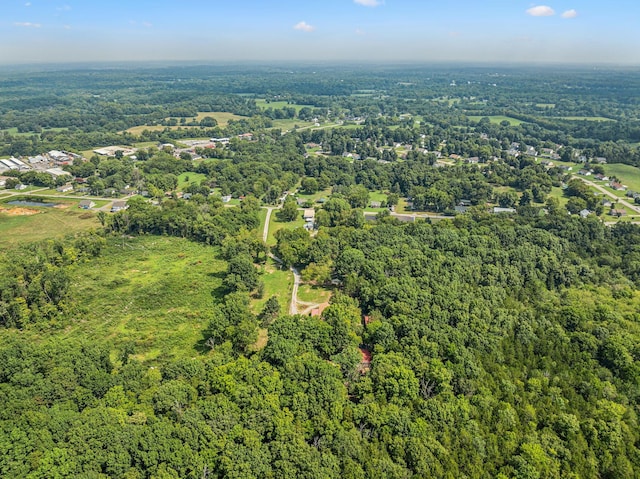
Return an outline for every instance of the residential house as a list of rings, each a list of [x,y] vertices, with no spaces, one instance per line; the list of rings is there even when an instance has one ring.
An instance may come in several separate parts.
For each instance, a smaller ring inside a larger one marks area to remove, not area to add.
[[[579,217],[585,218],[591,214],[591,211],[587,209],[582,209],[578,214],[581,216]]]
[[[221,197],[223,198],[222,199],[223,203],[229,203],[231,201],[232,197],[231,195],[225,195]]]
[[[477,164],[480,162],[480,158],[478,157],[470,157],[466,159],[466,162],[469,164]]]
[[[609,184],[610,187],[615,190],[626,190],[627,188],[627,187],[618,182],[615,181],[611,181]]]
[[[81,200],[78,206],[79,208],[87,210],[92,208],[96,205],[95,204],[93,201],[89,200]],[[113,212],[113,208],[112,206],[112,210]]]
[[[462,214],[466,213],[469,208],[468,206],[459,206],[461,205],[453,207],[456,214]]]
[[[64,193],[68,192],[73,191],[73,185],[71,184],[66,184],[56,188],[56,191]]]
[[[369,206],[372,208],[381,208],[381,202],[379,201],[371,201]]]
[[[303,212],[303,217],[305,220],[315,220],[315,210],[312,208],[305,208]]]
[[[26,185],[21,183],[15,186],[16,191],[17,190],[21,191],[26,189],[29,187]]]
[[[609,215],[613,216],[620,217],[626,216],[626,210],[622,209],[612,209],[609,211]]]
[[[115,201],[112,203],[111,212],[117,212],[128,208],[125,201]]]
[[[607,163],[607,159],[604,157],[597,157],[593,160],[597,163],[600,164],[605,164]]]
[[[584,176],[590,176],[591,174],[591,170],[583,169],[582,169],[578,171],[578,174]]]

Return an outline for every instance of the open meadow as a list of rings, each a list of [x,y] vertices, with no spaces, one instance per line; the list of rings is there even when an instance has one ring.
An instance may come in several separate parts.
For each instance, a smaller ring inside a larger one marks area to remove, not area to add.
[[[9,248],[13,246],[53,238],[60,238],[77,233],[94,229],[100,226],[99,222],[94,212],[80,210],[74,205],[78,202],[71,204],[64,204],[62,208],[54,207],[22,207],[14,206],[4,203],[0,203],[0,249]]]

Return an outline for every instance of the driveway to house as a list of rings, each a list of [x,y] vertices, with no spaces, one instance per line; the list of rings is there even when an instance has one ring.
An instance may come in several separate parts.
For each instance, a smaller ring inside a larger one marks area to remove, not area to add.
[[[297,296],[298,289],[301,279],[300,273],[295,267],[291,266],[290,269],[294,276],[294,282],[292,292],[289,314],[292,315],[298,314],[298,309],[297,307],[298,303]]]
[[[263,240],[265,243],[267,242],[270,219],[272,212],[277,207],[266,207],[267,211],[264,228],[263,229]]]

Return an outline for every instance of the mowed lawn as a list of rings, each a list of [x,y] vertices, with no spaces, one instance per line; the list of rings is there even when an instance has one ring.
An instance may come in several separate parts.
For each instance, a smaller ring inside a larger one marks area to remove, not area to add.
[[[38,213],[28,215],[15,213],[24,213],[26,209],[11,208],[11,205],[3,204],[1,208],[7,208],[9,211],[0,211],[0,249],[5,249],[15,245],[23,244],[53,238],[59,238],[98,228],[100,225],[95,213],[81,210],[74,206],[64,209],[41,207],[43,208],[25,208]]]
[[[608,176],[617,176],[623,184],[633,191],[640,192],[640,169],[634,166],[619,163],[617,164],[609,164],[603,165],[605,172]]]
[[[500,115],[496,115],[492,116],[487,116],[491,123],[498,124],[504,121],[508,121],[511,126],[515,126],[520,125],[523,121],[511,117]],[[478,122],[484,116],[468,116],[469,120]]]
[[[311,105],[291,104],[286,101],[270,101],[268,102],[264,99],[256,99],[256,106],[262,109],[272,108],[273,109],[281,109],[285,107],[291,107],[295,109],[297,114],[303,107],[315,108]]]
[[[179,238],[156,236],[124,238],[110,238],[108,246],[98,258],[73,266],[71,294],[77,306],[64,333],[56,333],[72,337],[91,337],[98,341],[106,341],[114,351],[122,350],[125,345],[130,345],[137,359],[148,360],[176,357],[192,357],[199,354],[198,345],[203,341],[203,333],[209,323],[213,304],[223,295],[222,284],[226,263],[218,258],[218,249]]]
[[[218,126],[223,128],[226,127],[231,120],[239,120],[247,117],[242,116],[227,112],[199,112],[195,120],[200,121],[207,117],[210,117],[216,120],[218,124]]]
[[[201,173],[189,172],[179,174],[178,179],[178,184],[177,189],[182,192],[185,188],[191,184],[200,185],[201,181],[206,179],[206,175]]]
[[[283,268],[277,263],[273,259],[269,258],[266,264],[261,267],[261,272],[260,279],[264,284],[264,293],[262,298],[252,300],[251,308],[255,314],[259,314],[270,297],[275,296],[279,302],[282,314],[288,314],[288,310],[290,302],[293,283],[293,275],[287,268]]]
[[[302,211],[298,211],[298,216],[295,221],[289,222],[280,222],[277,218],[276,214],[277,210],[274,210],[270,218],[269,230],[266,244],[273,247],[277,242],[275,236],[276,232],[281,229],[294,229],[300,227],[304,227],[305,222],[302,216]]]

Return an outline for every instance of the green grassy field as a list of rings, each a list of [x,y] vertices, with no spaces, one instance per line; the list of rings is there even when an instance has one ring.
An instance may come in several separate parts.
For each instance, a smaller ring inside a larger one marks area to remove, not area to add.
[[[604,167],[605,173],[609,176],[615,176],[619,178],[624,185],[628,186],[628,188],[634,191],[640,192],[640,168],[631,165],[621,164],[605,164]]]
[[[498,124],[503,121],[508,121],[511,126],[515,126],[519,125],[524,122],[520,120],[506,116],[500,115],[495,115],[493,116],[488,116],[491,123]],[[479,121],[484,116],[468,116],[468,119],[472,121]]]
[[[563,117],[556,117],[556,118],[565,120],[576,121],[616,121],[614,119],[598,116],[567,116]]]
[[[189,172],[179,174],[178,179],[178,188],[177,186],[178,191],[181,191],[189,185],[192,184],[197,184],[199,185],[202,180],[206,179],[206,175],[199,173]]]
[[[300,284],[298,291],[298,300],[304,302],[318,303],[318,304],[326,302],[330,299],[331,295],[331,291],[329,289],[314,285],[306,284]]]
[[[257,99],[256,104],[259,108],[264,109],[270,108],[277,109],[281,109],[285,107],[292,107],[298,112],[305,107],[315,108],[311,105],[291,104],[286,101],[272,101],[268,102],[264,99]]]
[[[207,117],[210,117],[216,120],[218,124],[218,126],[223,128],[227,126],[230,120],[239,120],[246,117],[227,112],[199,112],[195,120],[200,121]]]
[[[273,296],[276,296],[280,305],[282,313],[287,313],[288,311],[293,283],[293,274],[287,269],[282,269],[274,260],[270,259],[262,269],[262,273],[259,278],[264,284],[264,293],[262,298],[252,300],[251,307],[255,314],[259,314],[268,299]]]
[[[381,191],[374,191],[369,193],[369,201],[375,201],[382,202],[387,200],[387,194]]]
[[[272,128],[277,128],[283,130],[292,130],[296,128],[308,128],[314,126],[314,123],[297,119],[279,119],[277,120],[272,120]]]
[[[15,208],[5,204],[0,207],[7,210],[0,211],[0,250],[20,244],[52,238],[59,238],[99,227],[99,223],[94,212],[84,211],[72,206],[65,209],[42,207]],[[29,211],[37,212],[35,214],[21,214]]]
[[[191,357],[198,354],[197,345],[202,339],[202,331],[208,324],[211,306],[222,294],[221,286],[226,263],[216,258],[216,249],[180,238],[153,236],[146,236],[125,239],[111,238],[108,246],[100,257],[74,266],[72,273],[72,296],[79,307],[72,315],[71,322],[62,335],[72,337],[92,337],[99,341],[105,341],[118,351],[125,344],[133,344],[136,357],[146,360],[162,357]]]
[[[303,227],[305,223],[302,217],[302,212],[299,212],[298,218],[294,221],[290,222],[282,222],[278,221],[276,215],[276,211],[274,211],[270,218],[270,222],[268,235],[267,240],[267,245],[272,246],[276,244],[275,234],[278,230],[283,229],[294,229],[299,227]]]
[[[328,199],[331,194],[331,188],[327,188],[327,189],[319,191],[313,194],[304,194],[299,192],[295,194],[299,198],[314,203],[323,197]]]

